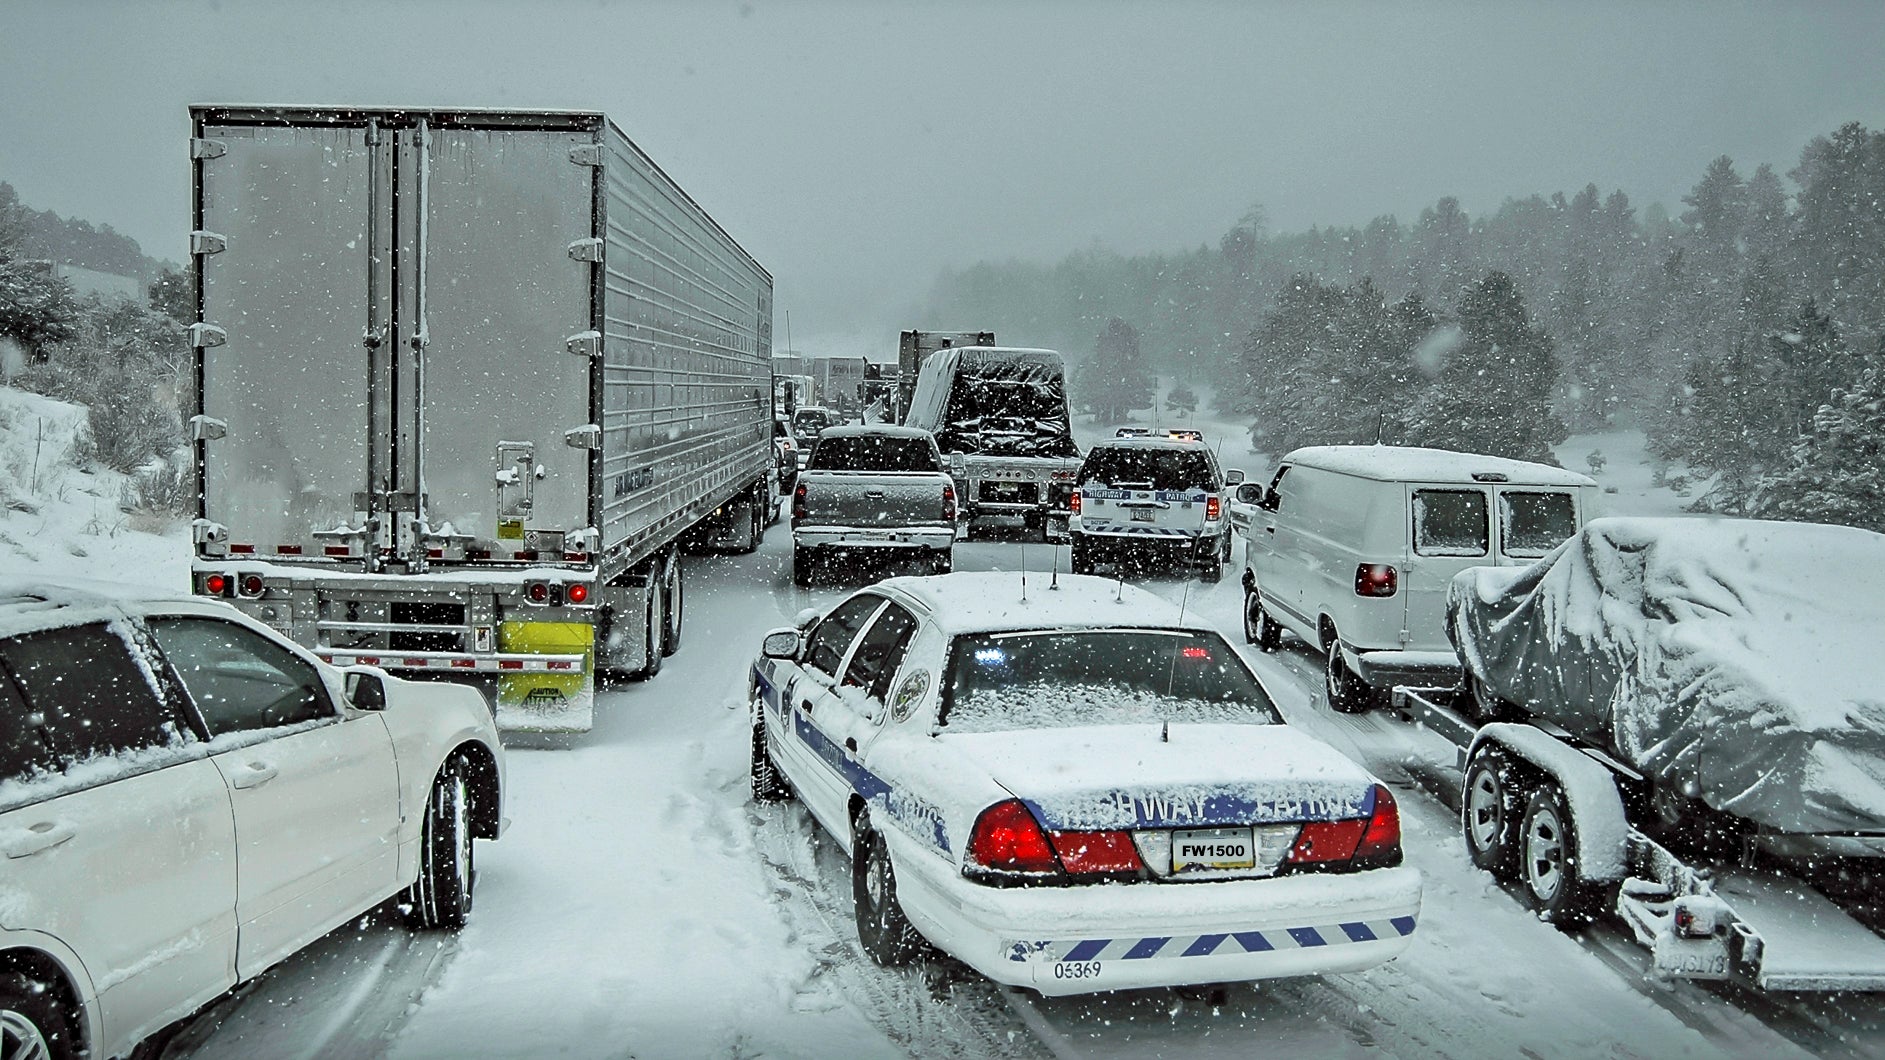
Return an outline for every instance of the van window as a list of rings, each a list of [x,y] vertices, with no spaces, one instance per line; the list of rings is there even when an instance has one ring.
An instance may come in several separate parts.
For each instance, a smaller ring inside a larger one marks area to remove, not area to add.
[[[1425,489],[1414,491],[1412,503],[1414,550],[1419,555],[1463,557],[1486,556],[1489,550],[1487,498],[1484,491]]]
[[[1164,491],[1205,489],[1214,491],[1217,487],[1207,453],[1202,450],[1132,448],[1121,447],[1097,447],[1090,451],[1080,473],[1081,482],[1094,481],[1113,487],[1126,483],[1150,483],[1152,489]]]
[[[1541,557],[1573,535],[1577,528],[1572,494],[1560,492],[1502,491],[1499,495],[1499,511],[1501,551],[1508,556],[1527,558]]]
[[[12,672],[30,711],[42,716],[55,753],[70,762],[82,762],[98,756],[182,743],[182,731],[156,690],[143,661],[133,656],[128,640],[103,623],[42,630],[0,641],[0,669]]]

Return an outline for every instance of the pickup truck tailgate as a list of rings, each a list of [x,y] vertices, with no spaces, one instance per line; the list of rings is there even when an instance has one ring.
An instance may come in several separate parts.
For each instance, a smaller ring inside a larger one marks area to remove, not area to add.
[[[953,484],[947,475],[934,473],[836,472],[807,471],[800,474],[799,488],[804,490],[803,516],[794,521],[800,524],[865,528],[893,528],[922,523],[945,523],[944,490]]]

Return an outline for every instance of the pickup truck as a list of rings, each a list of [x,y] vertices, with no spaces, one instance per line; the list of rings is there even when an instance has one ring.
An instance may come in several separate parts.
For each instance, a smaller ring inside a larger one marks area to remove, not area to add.
[[[932,434],[920,429],[887,425],[828,427],[820,434],[793,493],[792,522],[794,542],[793,580],[796,585],[809,586],[815,567],[845,550],[901,551],[927,560],[935,574],[952,570],[958,511],[955,488]]]

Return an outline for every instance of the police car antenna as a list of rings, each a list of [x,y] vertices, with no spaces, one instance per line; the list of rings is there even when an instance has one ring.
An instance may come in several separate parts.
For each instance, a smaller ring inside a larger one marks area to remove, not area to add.
[[[1021,577],[1021,602],[1025,604],[1027,600],[1026,593],[1026,558],[1025,545],[1020,547],[1021,565],[1020,569]]]
[[[1058,547],[1051,548],[1052,555],[1051,564],[1052,570],[1049,589],[1056,591],[1058,590]]]

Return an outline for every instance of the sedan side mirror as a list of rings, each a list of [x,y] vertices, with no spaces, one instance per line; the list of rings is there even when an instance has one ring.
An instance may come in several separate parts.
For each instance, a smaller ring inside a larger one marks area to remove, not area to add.
[[[800,631],[791,629],[779,629],[768,633],[762,640],[762,656],[772,659],[791,660],[796,659],[800,644]]]
[[[383,711],[387,703],[384,683],[379,675],[366,671],[354,670],[346,673],[344,686],[346,697],[354,708],[363,711]]]
[[[1228,485],[1235,486],[1242,484],[1246,478],[1246,473],[1240,469],[1229,469],[1226,473],[1226,479]]]

